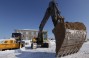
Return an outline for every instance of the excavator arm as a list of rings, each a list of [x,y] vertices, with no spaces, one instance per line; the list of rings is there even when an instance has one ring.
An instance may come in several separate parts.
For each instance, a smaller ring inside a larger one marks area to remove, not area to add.
[[[53,1],[52,0],[49,4],[49,6],[46,11],[42,21],[41,22],[40,27],[39,25],[39,30],[38,34],[37,43],[38,43],[42,44],[43,42],[43,36],[42,32],[44,27],[50,16],[51,16],[53,24],[54,24],[54,28],[56,26],[59,21],[60,23],[61,18],[62,20],[63,18],[64,17],[60,16],[60,13],[57,7],[55,2]]]

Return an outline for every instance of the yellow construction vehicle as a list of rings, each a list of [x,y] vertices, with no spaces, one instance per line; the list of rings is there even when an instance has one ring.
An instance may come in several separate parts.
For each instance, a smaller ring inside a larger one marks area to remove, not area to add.
[[[17,41],[13,39],[9,39],[7,40],[3,40],[1,44],[0,42],[0,50],[5,50],[12,49],[19,48],[19,44],[15,42]]]
[[[58,8],[56,4],[58,4],[54,1],[56,0],[52,0],[49,4],[49,5],[46,11],[42,21],[41,22],[40,26],[39,27],[39,31],[37,41],[37,45],[41,45],[41,47],[48,47],[49,44],[48,43],[44,43],[43,38],[43,33],[42,32],[45,25],[48,20],[49,17],[51,16],[53,24],[54,24],[54,29],[52,30],[54,34],[56,42],[56,55],[59,57],[71,54],[78,52],[84,42],[86,38],[86,29],[85,25],[81,22],[65,22],[63,17],[60,15],[60,10],[59,12]]]
[[[34,37],[32,38],[31,48],[35,49],[34,48],[37,48],[37,47],[44,47],[44,48],[48,48],[49,47],[49,41],[48,41],[47,33],[43,32],[43,35],[42,36],[43,36],[42,42],[40,41],[40,42],[38,42],[38,38],[37,37]],[[42,44],[41,43],[42,43]],[[41,45],[40,45],[41,44]]]
[[[8,39],[6,40],[0,41],[0,50],[3,50],[14,49],[20,48],[24,46],[24,44],[21,40],[21,34],[19,33],[12,33],[12,39]]]
[[[22,39],[22,34],[20,33],[12,33],[12,38],[13,38],[17,41],[15,42],[19,44],[19,48],[23,47],[25,44],[24,40],[23,42]]]

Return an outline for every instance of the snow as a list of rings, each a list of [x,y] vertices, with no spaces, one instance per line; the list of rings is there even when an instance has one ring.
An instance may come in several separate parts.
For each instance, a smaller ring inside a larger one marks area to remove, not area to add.
[[[80,51],[74,54],[73,54],[63,57],[60,58],[89,58],[89,41],[87,42],[85,42],[81,48]]]
[[[20,30],[26,30],[31,31],[29,30],[34,31],[40,31],[36,29],[17,29]],[[48,31],[44,30],[42,31],[46,31],[46,32]]]
[[[55,55],[55,40],[50,40],[49,43],[50,43],[50,47],[48,48],[43,48],[31,49],[29,44],[28,46],[18,49],[12,50],[0,51],[0,58],[56,58]],[[89,58],[89,41],[87,42],[85,42],[78,53],[73,54],[63,57],[60,58]]]

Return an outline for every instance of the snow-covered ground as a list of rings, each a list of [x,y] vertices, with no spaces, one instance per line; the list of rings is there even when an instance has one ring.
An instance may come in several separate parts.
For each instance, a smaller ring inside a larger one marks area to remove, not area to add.
[[[89,41],[87,42],[85,42],[81,48],[80,51],[74,54],[73,54],[63,57],[60,58],[89,58]]]
[[[27,46],[20,49],[12,50],[0,51],[0,58],[56,58],[55,55],[55,42],[56,41],[52,40],[48,42],[50,42],[50,48],[43,48],[31,49],[29,44],[28,46]],[[87,42],[85,42],[79,52],[74,54],[63,57],[60,58],[89,58],[89,41]]]

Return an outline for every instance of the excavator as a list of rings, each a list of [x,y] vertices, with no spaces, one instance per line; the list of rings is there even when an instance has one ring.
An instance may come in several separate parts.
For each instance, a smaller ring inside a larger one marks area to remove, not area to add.
[[[49,5],[42,20],[40,24],[39,29],[37,40],[37,45],[41,45],[42,47],[42,45],[46,47],[48,47],[49,43],[44,43],[43,40],[43,33],[42,32],[44,27],[50,16],[51,16],[51,17],[54,27],[52,31],[55,37],[56,43],[56,56],[59,57],[60,57],[72,54],[77,53],[80,49],[85,41],[87,33],[86,28],[86,26],[81,22],[66,22],[64,21],[64,17],[60,15],[60,12],[58,8],[57,4],[55,0],[53,0],[49,2]]]

